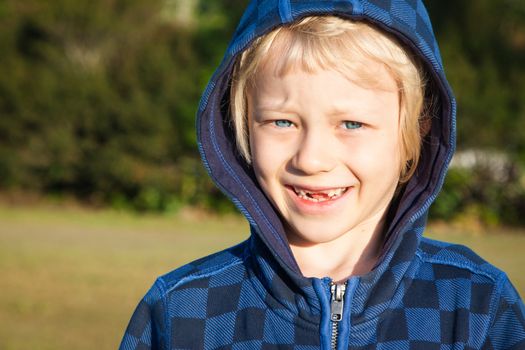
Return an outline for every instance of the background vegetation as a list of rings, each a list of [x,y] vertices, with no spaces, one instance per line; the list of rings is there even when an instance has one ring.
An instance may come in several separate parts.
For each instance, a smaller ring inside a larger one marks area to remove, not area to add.
[[[210,182],[200,164],[195,146],[194,115],[202,89],[219,61],[247,0],[154,0],[146,2],[139,0],[29,0],[23,1],[5,0],[0,3],[0,172],[0,191],[6,193],[18,190],[50,196],[71,196],[91,205],[147,211],[176,211],[187,204],[221,211],[230,211],[231,206]],[[444,192],[432,212],[434,218],[447,220],[468,217],[489,224],[525,225],[525,181],[523,169],[525,160],[525,6],[522,0],[479,0],[475,1],[427,0],[442,51],[447,71],[459,101],[459,150],[482,152],[474,161],[460,162],[452,171]]]

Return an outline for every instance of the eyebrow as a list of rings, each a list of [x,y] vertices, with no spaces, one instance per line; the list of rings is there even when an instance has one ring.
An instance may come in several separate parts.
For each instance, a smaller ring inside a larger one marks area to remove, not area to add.
[[[256,101],[258,102],[253,101],[253,105],[255,106],[255,109],[260,109],[264,110],[268,109],[271,110],[285,108],[289,105],[289,99],[287,98],[264,98],[263,101]]]
[[[329,110],[328,115],[334,116],[338,116],[352,114],[352,111],[356,110],[354,109],[348,108],[344,109],[336,107]]]
[[[283,102],[275,103],[266,103],[253,106],[252,110],[256,113],[266,112],[279,113],[292,114],[296,114],[287,102],[286,100],[281,101]]]

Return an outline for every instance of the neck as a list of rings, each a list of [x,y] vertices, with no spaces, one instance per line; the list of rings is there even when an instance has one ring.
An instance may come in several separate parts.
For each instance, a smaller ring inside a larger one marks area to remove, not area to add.
[[[335,281],[341,281],[346,279],[351,276],[366,274],[373,269],[381,252],[382,242],[383,244],[384,212],[380,212],[365,222],[345,233],[333,241],[313,244],[298,244],[290,243],[291,248],[297,262],[304,276],[321,278],[328,277]]]

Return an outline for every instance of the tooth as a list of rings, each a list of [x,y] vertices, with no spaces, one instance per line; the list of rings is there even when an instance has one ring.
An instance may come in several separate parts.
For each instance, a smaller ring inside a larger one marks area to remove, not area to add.
[[[340,196],[346,192],[347,188],[345,187],[326,190],[318,191],[308,191],[294,186],[293,189],[298,196],[303,199],[318,203],[319,202],[323,202]],[[327,196],[316,196],[316,194],[324,194]]]

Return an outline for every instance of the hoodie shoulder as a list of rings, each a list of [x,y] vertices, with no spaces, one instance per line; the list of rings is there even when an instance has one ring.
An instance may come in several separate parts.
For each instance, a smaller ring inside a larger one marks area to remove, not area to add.
[[[462,245],[437,241],[423,237],[416,252],[417,265],[409,287],[404,296],[405,307],[413,307],[424,308],[436,313],[441,321],[441,339],[450,342],[460,340],[472,347],[477,349],[482,347],[493,328],[495,322],[500,309],[505,308],[500,300],[504,294],[506,286],[510,283],[505,273],[484,260],[470,249]]]
[[[170,348],[173,336],[170,332],[169,324],[179,317],[186,320],[182,325],[190,328],[177,327],[180,339],[194,339],[190,335],[201,328],[191,329],[198,322],[202,322],[209,310],[209,305],[206,301],[211,289],[219,290],[226,293],[231,292],[232,286],[238,285],[245,275],[244,262],[244,255],[247,248],[247,241],[236,246],[194,261],[176,269],[158,278],[140,302],[132,316],[119,349],[150,350],[165,349]]]
[[[434,271],[445,270],[452,272],[455,271],[458,273],[458,278],[462,276],[461,271],[478,276],[478,278],[487,282],[496,283],[506,277],[504,272],[494,266],[482,258],[469,248],[463,245],[439,241],[423,237],[420,244],[417,254],[424,263],[431,263],[434,267]],[[453,279],[453,274],[448,277]]]
[[[156,283],[161,284],[163,290],[167,293],[178,288],[185,288],[189,284],[193,284],[200,280],[207,280],[218,274],[226,273],[237,265],[242,265],[247,247],[247,242],[243,242],[235,246],[199,259],[189,263],[159,277]]]
[[[461,334],[465,341],[474,348],[489,349],[523,349],[525,345],[525,306],[518,293],[504,272],[487,262],[465,246],[437,241],[423,238],[417,254],[422,263],[416,278],[430,280],[434,288],[436,301],[444,318],[454,315],[456,324],[464,323],[463,331],[445,332],[445,337],[451,334]],[[432,295],[432,291],[427,288],[425,295]]]

